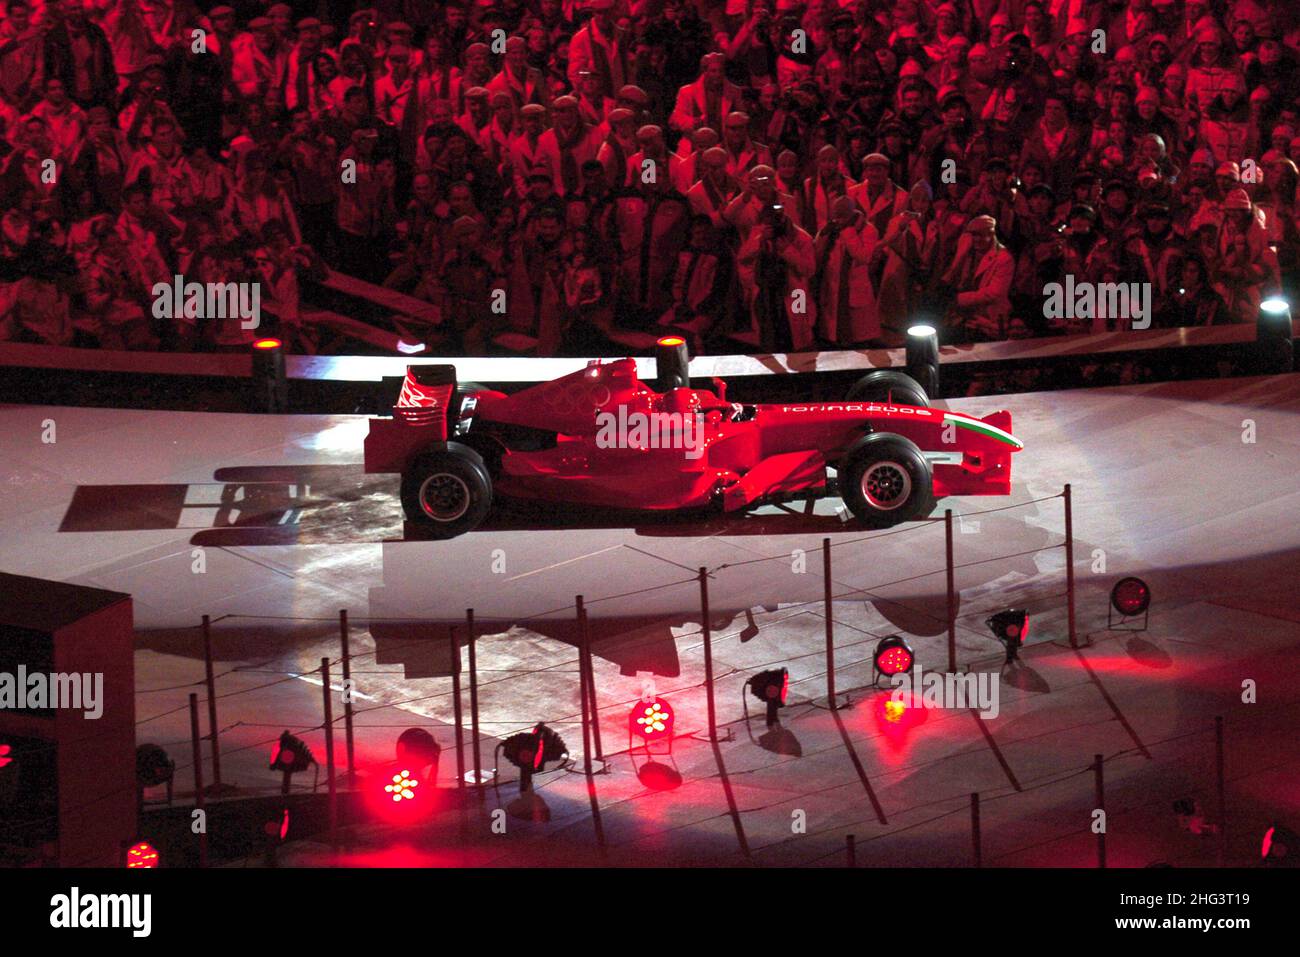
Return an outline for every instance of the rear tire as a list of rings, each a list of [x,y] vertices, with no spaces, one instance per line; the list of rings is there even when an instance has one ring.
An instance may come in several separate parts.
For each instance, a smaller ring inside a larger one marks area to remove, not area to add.
[[[841,496],[847,506],[860,523],[872,528],[885,528],[927,516],[934,507],[932,475],[930,466],[918,446],[906,437],[890,433],[872,433],[861,438],[851,446],[840,463],[838,473]]]
[[[923,387],[908,375],[892,370],[876,370],[865,375],[854,384],[847,396],[849,400],[879,403],[891,402],[912,407],[930,408],[930,402]]]
[[[452,538],[478,527],[489,512],[492,499],[492,482],[482,458],[476,451],[460,443],[448,442],[445,448],[422,453],[402,474],[401,499],[406,519],[440,540]]]

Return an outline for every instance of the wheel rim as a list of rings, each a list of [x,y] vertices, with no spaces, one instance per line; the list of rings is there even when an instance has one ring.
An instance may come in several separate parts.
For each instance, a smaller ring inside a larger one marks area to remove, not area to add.
[[[909,499],[912,487],[912,480],[909,471],[898,463],[891,461],[880,461],[872,464],[864,473],[861,480],[861,489],[864,497],[870,506],[879,511],[892,511],[904,505]]]
[[[454,474],[442,472],[431,475],[424,480],[419,489],[419,503],[424,514],[434,521],[447,523],[457,520],[468,511],[471,501],[471,492],[466,482]]]

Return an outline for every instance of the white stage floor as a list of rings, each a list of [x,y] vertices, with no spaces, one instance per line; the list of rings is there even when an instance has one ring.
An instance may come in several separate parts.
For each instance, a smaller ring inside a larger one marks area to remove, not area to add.
[[[606,752],[622,750],[627,708],[651,672],[661,693],[678,691],[678,729],[687,734],[703,724],[697,566],[709,567],[720,720],[739,719],[741,682],[760,667],[790,666],[793,701],[825,696],[821,541],[832,539],[835,631],[841,690],[870,683],[870,649],[880,634],[907,633],[926,669],[946,664],[943,524],[935,521],[872,534],[842,523],[826,501],[811,515],[776,509],[699,524],[643,524],[520,514],[452,542],[404,542],[394,476],[365,476],[360,465],[366,418],[353,416],[259,416],[0,406],[0,570],[130,592],[135,598],[141,721],[185,704],[186,683],[202,678],[196,624],[212,615],[226,738],[250,759],[227,761],[244,784],[275,788],[261,744],[284,728],[318,724],[319,691],[304,680],[255,689],[338,656],[338,609],[350,611],[356,651],[375,658],[353,668],[375,730],[359,732],[362,757],[380,755],[404,723],[450,721],[444,626],[472,606],[480,619],[483,732],[497,737],[542,719],[560,726],[575,753],[579,748],[572,599],[583,593],[591,614]],[[816,758],[789,782],[755,766],[749,804],[758,808],[777,786],[808,807],[807,788],[847,787],[846,804],[825,811],[861,838],[884,823],[861,824],[864,783],[874,780],[892,827],[909,820],[893,812],[1069,771],[1092,757],[1169,739],[1236,700],[1242,678],[1295,674],[1300,634],[1300,375],[953,400],[950,406],[979,416],[1006,406],[1026,448],[1014,458],[1011,498],[952,499],[960,606],[958,658],[978,669],[996,669],[1001,651],[982,628],[985,614],[1021,603],[1033,614],[1029,677],[1007,688],[1006,717],[991,726],[1004,747],[1015,737],[1017,754],[971,756],[995,739],[973,722],[962,735],[896,751],[872,744],[857,774],[845,758]],[[1154,594],[1151,633],[1122,640],[1104,631],[1107,590],[1127,573],[1148,579]],[[1087,656],[1065,652],[1062,485],[1073,484],[1080,633],[1100,642]],[[802,727],[803,748],[843,749],[849,741],[817,710]],[[751,830],[771,828],[772,863],[800,863],[817,852],[784,847],[781,824],[746,818]],[[180,713],[143,726],[141,740],[188,741],[188,718]],[[710,817],[721,849],[697,859],[732,860],[732,823]],[[570,823],[588,833],[586,791],[574,790]],[[727,811],[719,791],[708,790],[687,804]],[[685,854],[659,824],[649,846]],[[827,823],[816,846],[834,849],[844,838]],[[601,788],[629,802],[628,784],[613,776]],[[1030,825],[1008,818],[1006,848]],[[1267,741],[1295,750],[1283,725]],[[871,720],[857,711],[856,730],[872,738]],[[645,820],[629,827],[632,846],[644,837]],[[1130,783],[1152,787],[1145,764]],[[1007,863],[1046,862],[1008,851]],[[957,725],[932,719],[918,734]],[[941,841],[926,861],[944,862]],[[56,441],[41,442],[52,421]]]

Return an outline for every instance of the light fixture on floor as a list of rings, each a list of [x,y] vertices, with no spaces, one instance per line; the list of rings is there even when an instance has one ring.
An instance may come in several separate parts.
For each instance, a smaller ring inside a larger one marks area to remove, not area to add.
[[[1142,616],[1142,621],[1139,627],[1118,630],[1145,630],[1147,626],[1151,593],[1148,585],[1141,579],[1130,576],[1117,581],[1110,594],[1110,606],[1108,610],[1108,629],[1116,630],[1115,625],[1122,624],[1128,619]],[[1117,624],[1114,620],[1115,612],[1121,617]]]
[[[787,703],[789,686],[789,674],[786,668],[763,671],[751,677],[746,683],[752,695],[766,706],[766,724],[770,728],[778,723],[777,711]]]
[[[1010,664],[1016,660],[1029,630],[1029,615],[1025,609],[1007,609],[986,619],[986,624],[995,638],[1003,644],[1006,650],[1006,663]]]

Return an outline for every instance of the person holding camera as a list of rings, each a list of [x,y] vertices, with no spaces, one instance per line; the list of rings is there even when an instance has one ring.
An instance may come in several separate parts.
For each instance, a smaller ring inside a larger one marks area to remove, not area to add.
[[[868,266],[879,238],[861,209],[851,197],[841,194],[832,201],[829,219],[813,241],[817,267],[815,285],[819,310],[817,330],[819,340],[827,348],[847,348],[879,338],[881,329],[875,291],[868,275]]]
[[[761,214],[758,224],[750,230],[737,255],[737,263],[752,269],[756,286],[752,309],[753,328],[757,330],[760,349],[769,352],[785,352],[807,348],[813,342],[813,330],[816,314],[812,283],[816,262],[812,237],[789,218],[782,203],[769,205]]]

